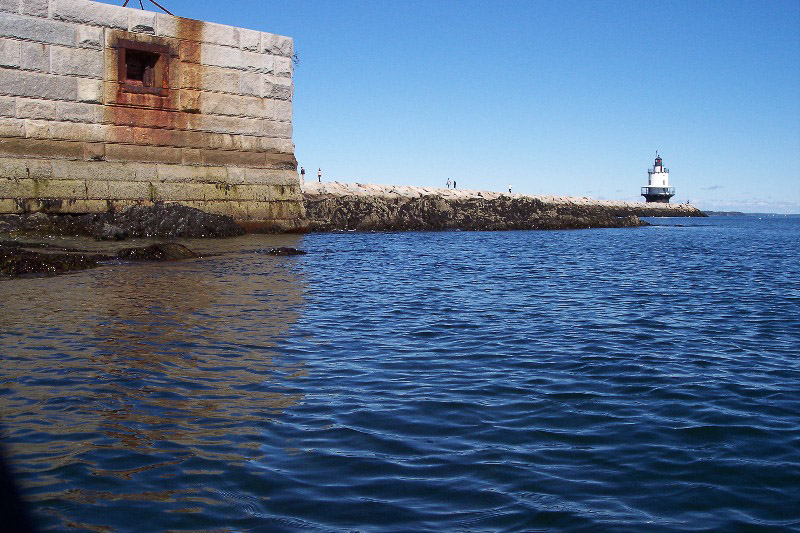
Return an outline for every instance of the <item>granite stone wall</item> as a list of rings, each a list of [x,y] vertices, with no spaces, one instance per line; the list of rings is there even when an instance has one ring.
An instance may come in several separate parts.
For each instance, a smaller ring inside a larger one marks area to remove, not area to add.
[[[155,202],[177,202],[214,213],[227,214],[247,224],[281,230],[300,229],[304,215],[292,137],[293,41],[288,37],[83,0],[0,0],[0,213],[40,211],[75,213],[99,212]]]

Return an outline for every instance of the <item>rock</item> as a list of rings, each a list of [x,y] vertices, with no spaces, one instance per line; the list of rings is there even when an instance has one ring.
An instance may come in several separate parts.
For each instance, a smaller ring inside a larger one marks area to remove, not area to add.
[[[198,257],[199,256],[188,248],[178,243],[158,243],[142,248],[129,248],[123,249],[116,253],[116,257],[120,259],[131,260],[164,261],[171,261]]]
[[[241,235],[245,233],[244,229],[235,222],[232,217],[206,213],[200,210],[178,204],[157,204],[150,206],[130,206],[114,216],[114,223],[127,230],[130,236],[141,237],[225,237]]]
[[[0,246],[0,275],[7,277],[18,277],[30,275],[51,275],[65,272],[97,267],[98,261],[106,257],[100,255],[63,251],[52,251],[52,247],[46,245],[6,242],[2,242]]]
[[[127,232],[118,226],[107,223],[103,223],[103,224],[96,237],[99,240],[124,240],[127,236]]]
[[[304,255],[308,253],[307,252],[290,247],[280,247],[276,248],[272,248],[267,252],[269,255],[282,256]]]
[[[14,215],[0,215],[0,223],[4,224],[5,232],[22,232],[47,235],[74,236],[91,236],[101,240],[119,240],[120,236],[141,237],[185,238],[204,237],[226,237],[244,234],[244,229],[235,222],[232,217],[206,213],[200,210],[178,204],[156,204],[148,206],[136,205],[127,208],[118,213],[103,213],[78,215],[70,214],[47,214],[39,212],[30,214]]]

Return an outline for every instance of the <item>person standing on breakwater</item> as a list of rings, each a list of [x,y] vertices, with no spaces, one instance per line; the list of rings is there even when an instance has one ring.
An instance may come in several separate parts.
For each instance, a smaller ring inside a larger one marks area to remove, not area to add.
[[[451,181],[449,177],[448,176],[446,183],[447,189],[450,189],[451,185]]]
[[[508,191],[510,195],[512,192],[512,186],[510,183],[508,186]]]
[[[301,184],[305,183],[304,182],[305,176],[305,171],[304,167],[301,166],[301,172],[300,170],[301,180]]]
[[[322,183],[321,182],[322,172],[320,167],[318,170],[318,182]]]
[[[457,180],[453,180],[453,189],[456,189],[457,188],[456,181]]]

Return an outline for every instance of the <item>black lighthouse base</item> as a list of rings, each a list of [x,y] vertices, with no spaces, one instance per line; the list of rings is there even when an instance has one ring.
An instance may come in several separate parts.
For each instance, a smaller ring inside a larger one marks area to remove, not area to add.
[[[647,203],[669,203],[670,198],[676,193],[674,187],[642,187],[641,195],[644,196]]]

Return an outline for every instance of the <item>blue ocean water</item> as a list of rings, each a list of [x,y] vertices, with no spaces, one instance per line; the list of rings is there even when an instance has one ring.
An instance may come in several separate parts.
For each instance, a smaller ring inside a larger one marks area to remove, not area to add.
[[[186,242],[216,256],[170,264],[113,264],[63,277],[0,281],[0,443],[15,469],[34,516],[44,530],[447,531],[558,529],[615,530],[800,529],[800,217],[746,216],[656,220],[647,228],[532,232],[346,233]],[[276,244],[307,249],[306,256],[276,257],[263,253]]]

